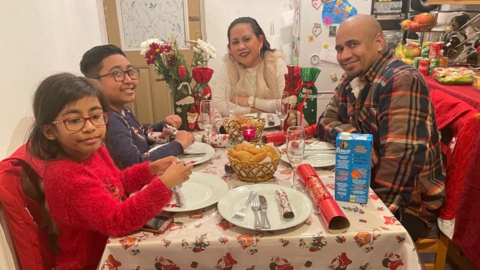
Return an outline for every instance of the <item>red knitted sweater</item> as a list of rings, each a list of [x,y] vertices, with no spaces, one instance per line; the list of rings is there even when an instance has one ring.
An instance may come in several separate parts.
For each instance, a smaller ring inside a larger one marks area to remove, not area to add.
[[[172,192],[160,181],[154,179],[148,169],[148,162],[132,166],[122,172],[114,164],[106,148],[101,147],[88,159],[82,162],[78,162],[71,160],[58,160],[49,162],[44,178],[45,193],[52,217],[59,229],[60,233],[58,239],[59,251],[56,257],[56,269],[95,269],[99,262],[109,235],[120,236],[130,233],[140,228],[150,219],[161,212],[162,208],[171,200]],[[148,183],[149,185],[134,196],[127,198],[129,194],[139,190]]]

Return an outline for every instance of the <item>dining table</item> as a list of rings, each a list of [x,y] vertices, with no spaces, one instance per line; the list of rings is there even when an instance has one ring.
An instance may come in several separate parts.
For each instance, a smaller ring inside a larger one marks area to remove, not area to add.
[[[411,270],[423,269],[414,243],[405,229],[373,191],[369,189],[369,200],[365,205],[339,201],[338,204],[350,223],[349,229],[342,233],[331,233],[322,219],[321,213],[302,184],[298,182],[296,192],[312,202],[306,220],[299,220],[296,226],[274,230],[256,230],[228,222],[235,213],[222,217],[216,204],[186,212],[168,213],[174,217],[174,221],[163,235],[139,230],[123,237],[109,237],[98,269],[156,269],[160,270],[205,269],[227,270],[238,269],[246,270],[261,269],[283,270],[304,269],[407,269]],[[235,173],[225,169],[227,162],[227,148],[215,148],[215,153],[209,161],[194,166],[193,173],[202,173],[221,178],[227,185],[230,191],[246,186],[251,189],[267,185],[277,188],[291,188],[293,184],[292,179],[292,166],[288,163],[281,160],[272,179],[257,183],[241,181]],[[334,166],[314,168],[328,190],[333,196],[335,185]],[[228,192],[218,200],[232,202]],[[185,193],[185,200],[190,199]]]

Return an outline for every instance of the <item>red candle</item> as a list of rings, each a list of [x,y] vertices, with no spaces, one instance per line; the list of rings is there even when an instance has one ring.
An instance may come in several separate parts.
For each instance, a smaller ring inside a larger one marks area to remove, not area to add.
[[[242,127],[243,132],[244,140],[248,142],[254,139],[255,137],[256,127],[252,126],[244,126],[246,127]]]
[[[186,76],[185,66],[181,65],[178,68],[178,73],[180,78],[185,78]]]

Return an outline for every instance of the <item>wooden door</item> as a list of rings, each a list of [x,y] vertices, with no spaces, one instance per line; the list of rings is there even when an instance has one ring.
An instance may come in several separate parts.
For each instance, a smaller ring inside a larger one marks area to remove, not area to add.
[[[161,78],[155,72],[153,65],[147,65],[145,60],[138,49],[134,51],[125,51],[126,56],[133,65],[140,69],[140,77],[138,86],[136,91],[136,99],[132,104],[128,104],[140,123],[145,124],[152,124],[161,121],[168,115],[173,113],[173,102],[165,82],[160,82],[155,80]],[[121,45],[121,34],[119,30],[120,25],[117,11],[116,0],[104,0],[104,11],[108,38],[108,42],[118,46],[123,49]],[[193,40],[201,37],[200,6],[200,0],[183,0],[187,1],[188,13],[184,15],[188,17],[189,39]],[[181,50],[189,66],[190,65],[193,54],[193,49]],[[147,37],[144,39],[151,38],[168,38],[166,37]]]

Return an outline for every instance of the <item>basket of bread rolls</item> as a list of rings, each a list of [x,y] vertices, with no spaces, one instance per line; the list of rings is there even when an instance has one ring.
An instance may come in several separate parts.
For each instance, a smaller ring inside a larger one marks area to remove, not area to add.
[[[227,156],[230,163],[234,171],[241,180],[249,182],[263,182],[272,178],[278,166],[281,155],[280,151],[276,148],[272,146],[263,144],[253,144],[246,142],[237,145],[235,148],[229,149]]]
[[[243,116],[237,115],[239,116],[234,116],[224,119],[223,125],[227,133],[232,141],[237,141],[243,138],[243,133],[242,128],[248,126],[252,126],[256,127],[255,138],[250,142],[259,142],[263,133],[264,128],[265,124],[265,120],[264,118],[249,116]]]

